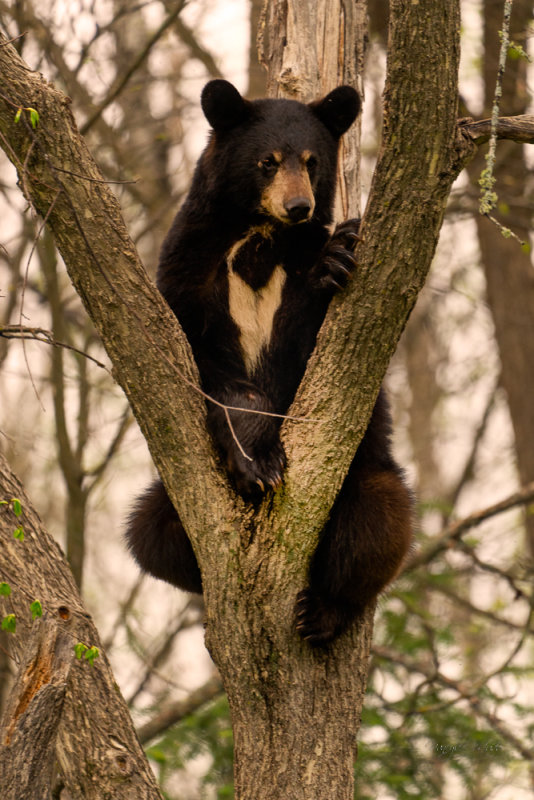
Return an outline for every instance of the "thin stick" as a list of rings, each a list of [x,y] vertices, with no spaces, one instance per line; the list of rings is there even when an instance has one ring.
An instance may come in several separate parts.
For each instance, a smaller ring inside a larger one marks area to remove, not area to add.
[[[481,214],[487,215],[497,205],[497,195],[493,190],[495,182],[494,171],[496,156],[497,132],[500,103],[502,95],[502,85],[509,43],[510,20],[513,0],[505,0],[504,7],[503,24],[501,34],[501,44],[491,119],[491,128],[488,152],[486,156],[486,168],[482,173],[479,181],[482,191],[479,208]]]

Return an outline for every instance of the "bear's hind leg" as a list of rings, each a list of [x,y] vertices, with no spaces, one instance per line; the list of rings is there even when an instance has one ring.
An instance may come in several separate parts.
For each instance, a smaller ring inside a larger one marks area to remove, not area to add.
[[[397,467],[386,469],[364,469],[353,463],[338,497],[311,561],[309,587],[298,594],[295,611],[297,632],[313,646],[324,646],[347,628],[397,575],[409,550],[412,537],[412,498]]]
[[[188,537],[161,481],[157,479],[137,500],[128,518],[125,536],[129,548],[142,570],[154,576],[189,592],[202,593],[202,585],[199,567]]]

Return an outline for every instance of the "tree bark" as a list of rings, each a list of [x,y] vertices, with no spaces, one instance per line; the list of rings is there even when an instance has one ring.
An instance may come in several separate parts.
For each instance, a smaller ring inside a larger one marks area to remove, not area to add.
[[[459,53],[459,3],[392,1],[384,140],[363,227],[358,278],[343,296],[333,302],[291,414],[314,421],[286,421],[283,435],[289,462],[284,488],[254,511],[235,496],[218,466],[204,426],[205,406],[195,389],[196,373],[187,343],[178,325],[143,272],[121,220],[117,200],[110,194],[77,132],[66,99],[25,68],[9,45],[0,46],[0,64],[5,92],[0,108],[0,129],[6,151],[17,166],[22,189],[53,230],[72,279],[98,329],[147,440],[155,462],[192,540],[203,574],[207,620],[206,639],[228,693],[235,735],[236,795],[240,800],[273,798],[349,800],[353,795],[353,768],[372,627],[372,612],[326,652],[313,652],[294,635],[291,622],[295,595],[305,584],[308,559],[367,424],[386,366],[429,269],[451,183],[471,150],[456,130],[457,73]],[[296,5],[274,1],[271,12],[287,26],[287,42],[294,47]],[[32,131],[24,111],[20,125],[13,123],[18,106],[38,108],[41,122]],[[329,5],[327,22],[337,24],[352,7],[344,3],[334,15]],[[312,42],[327,24],[306,26]],[[303,51],[304,75],[315,66]],[[312,16],[315,3],[297,4]]]
[[[9,635],[11,653],[20,664],[18,677],[5,710],[0,747],[0,764],[3,768],[2,789],[13,792],[13,798],[32,797],[46,798],[53,762],[57,759],[65,786],[73,799],[96,800],[162,800],[155,779],[137,739],[127,707],[115,683],[107,658],[101,649],[98,634],[83,606],[69,568],[58,546],[43,527],[22,487],[0,454],[0,499],[9,503],[0,507],[0,581],[10,584],[12,595],[0,599],[1,615],[16,613],[17,631]],[[76,643],[99,647],[101,653],[91,667],[85,660],[72,662]],[[43,608],[43,620],[32,622],[30,604],[38,598]],[[20,518],[14,516],[11,505],[12,498],[20,499],[23,512]],[[12,532],[20,523],[24,528],[24,541],[15,540]],[[24,780],[32,787],[26,794],[23,790]]]
[[[37,797],[41,800],[52,800],[51,788],[55,759],[55,745],[65,697],[68,678],[74,656],[71,637],[62,627],[62,619],[57,615],[58,619],[35,620],[19,669],[17,680],[11,692],[2,723],[2,739],[0,751],[0,772],[5,800],[18,800],[22,797]]]

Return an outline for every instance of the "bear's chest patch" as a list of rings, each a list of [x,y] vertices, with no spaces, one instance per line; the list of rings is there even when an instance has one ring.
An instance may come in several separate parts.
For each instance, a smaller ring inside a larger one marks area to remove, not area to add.
[[[268,347],[272,334],[274,317],[281,304],[283,290],[286,278],[286,273],[281,265],[276,265],[272,271],[267,281],[259,288],[255,289],[234,270],[234,259],[247,240],[243,240],[233,247],[227,257],[228,277],[228,298],[230,315],[240,331],[240,343],[246,367],[249,374],[253,372],[258,362],[262,350]]]

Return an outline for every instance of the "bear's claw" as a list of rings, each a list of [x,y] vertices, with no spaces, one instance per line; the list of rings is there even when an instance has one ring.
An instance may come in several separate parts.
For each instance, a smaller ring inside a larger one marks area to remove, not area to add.
[[[281,443],[277,443],[266,456],[256,457],[251,452],[252,460],[245,458],[240,452],[235,451],[229,456],[227,465],[236,488],[240,494],[248,500],[255,501],[260,499],[267,489],[271,489],[275,491],[280,488],[283,481],[283,472],[286,464],[286,460]]]
[[[345,628],[345,622],[343,616],[335,606],[325,602],[312,593],[308,588],[300,592],[297,596],[294,612],[294,620],[295,628],[300,637],[312,647],[325,647]]]
[[[338,291],[344,288],[357,265],[357,261],[354,251],[360,239],[358,234],[360,221],[355,218],[344,222],[337,226],[325,247],[322,256],[312,272],[312,280],[319,289]]]

